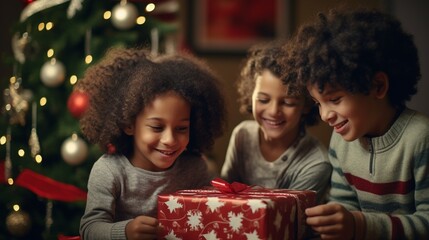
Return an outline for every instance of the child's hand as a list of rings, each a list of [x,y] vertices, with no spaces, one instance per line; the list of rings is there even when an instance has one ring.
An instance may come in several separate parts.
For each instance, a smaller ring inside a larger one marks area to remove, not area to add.
[[[353,214],[347,210],[341,205],[337,204],[324,204],[326,205],[321,205],[311,208],[306,209],[307,221],[306,221],[315,231],[319,233],[321,239],[340,239],[344,240],[349,239],[353,239],[355,227],[354,218]]]
[[[144,239],[156,239],[157,237],[157,231],[159,230],[158,221],[157,219],[152,217],[146,216],[138,216],[127,224],[125,228],[126,236],[127,236],[127,240]]]

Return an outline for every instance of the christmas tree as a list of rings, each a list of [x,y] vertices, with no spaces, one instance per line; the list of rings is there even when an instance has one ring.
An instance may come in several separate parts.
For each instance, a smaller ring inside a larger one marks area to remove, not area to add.
[[[174,51],[177,26],[175,19],[178,11],[178,3],[173,0],[144,1],[96,0],[25,0],[19,21],[13,27],[12,54],[3,65],[13,68],[13,74],[7,84],[2,84],[3,96],[0,124],[0,211],[1,226],[0,231],[0,239],[57,239],[61,236],[77,236],[79,232],[79,223],[84,211],[86,194],[86,185],[92,164],[101,154],[97,146],[90,146],[81,135],[79,127],[79,119],[89,102],[87,96],[78,92],[73,92],[73,88],[88,67],[102,58],[107,49],[115,46],[132,47],[150,47],[153,53]]]

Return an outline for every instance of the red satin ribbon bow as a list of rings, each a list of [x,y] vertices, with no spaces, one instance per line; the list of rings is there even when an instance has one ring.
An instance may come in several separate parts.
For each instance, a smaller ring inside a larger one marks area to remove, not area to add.
[[[24,169],[19,175],[16,179],[15,184],[22,187],[26,188],[32,191],[39,196],[49,199],[67,202],[82,201],[86,200],[87,196],[86,192],[72,185],[63,183],[50,178],[32,171],[28,169]]]
[[[224,193],[230,193],[237,194],[241,192],[245,192],[251,189],[251,187],[247,185],[242,183],[236,182],[231,183],[231,184],[224,180],[220,178],[216,178],[211,181],[211,185],[217,189],[218,190]]]

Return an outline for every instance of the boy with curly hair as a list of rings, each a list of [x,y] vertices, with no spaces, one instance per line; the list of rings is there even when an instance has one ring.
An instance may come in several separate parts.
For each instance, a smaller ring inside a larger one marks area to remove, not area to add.
[[[88,182],[88,195],[85,212],[81,220],[80,233],[83,239],[155,239],[158,231],[157,208],[157,195],[164,193],[170,193],[184,189],[200,188],[209,184],[211,177],[201,154],[213,145],[215,139],[221,135],[224,128],[226,110],[218,79],[205,64],[194,57],[182,54],[163,56],[153,59],[146,50],[134,49],[112,49],[101,62],[88,69],[84,77],[77,85],[77,90],[85,92],[90,98],[90,104],[80,121],[82,132],[91,143],[99,145],[105,153],[93,165]]]
[[[352,11],[331,11],[328,15],[319,14],[317,21],[301,27],[294,39],[293,57],[287,60],[295,76],[306,85],[309,92],[318,105],[321,118],[331,126],[334,131],[331,137],[329,155],[333,170],[331,179],[330,202],[306,210],[308,224],[319,233],[322,239],[429,239],[429,118],[407,107],[405,103],[417,92],[416,86],[420,76],[418,54],[411,35],[403,31],[400,22],[391,16],[375,10],[360,9]]]
[[[256,185],[271,188],[282,188],[306,190],[313,190],[317,192],[317,201],[320,203],[324,202],[329,183],[329,179],[332,169],[329,163],[325,146],[306,131],[306,127],[316,124],[319,119],[317,110],[305,88],[298,85],[295,78],[285,83],[281,79],[283,67],[279,60],[287,54],[282,48],[284,41],[276,41],[257,44],[249,49],[247,59],[237,83],[241,106],[240,112],[253,115],[253,120],[245,120],[235,127],[231,136],[224,164],[221,173],[222,177],[231,182],[236,181],[251,185]]]

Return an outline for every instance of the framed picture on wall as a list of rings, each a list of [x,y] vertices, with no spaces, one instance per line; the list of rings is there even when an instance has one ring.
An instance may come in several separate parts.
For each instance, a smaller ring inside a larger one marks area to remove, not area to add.
[[[189,36],[190,43],[193,50],[199,53],[227,54],[229,53],[244,54],[250,46],[259,42],[288,37],[290,33],[291,21],[291,7],[290,0],[193,0],[190,5]]]

